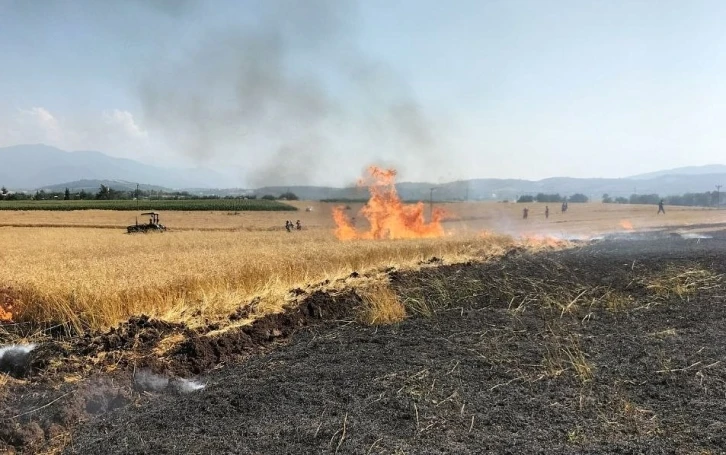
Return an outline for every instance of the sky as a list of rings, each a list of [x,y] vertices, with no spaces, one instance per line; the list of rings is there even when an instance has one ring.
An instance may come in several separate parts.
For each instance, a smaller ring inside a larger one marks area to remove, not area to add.
[[[726,3],[721,1],[449,0],[255,0],[130,0],[109,3],[90,0],[0,0],[0,146],[40,142],[67,150],[94,150],[161,166],[206,167],[225,173],[241,186],[313,184],[344,185],[354,181],[368,164],[395,167],[403,180],[438,182],[472,178],[620,177],[669,168],[725,162],[726,75]]]

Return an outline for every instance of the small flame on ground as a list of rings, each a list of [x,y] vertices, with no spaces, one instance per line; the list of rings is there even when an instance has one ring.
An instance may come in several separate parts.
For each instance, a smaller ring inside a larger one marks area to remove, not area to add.
[[[634,229],[632,223],[628,220],[621,220],[619,224],[621,228],[628,230],[632,230]]]
[[[368,169],[367,179],[359,181],[359,185],[368,186],[371,196],[369,200],[361,210],[361,214],[368,220],[371,228],[367,231],[358,231],[344,212],[345,207],[334,207],[333,216],[336,226],[335,235],[341,240],[364,239],[395,239],[428,238],[442,237],[445,233],[441,223],[445,216],[445,212],[441,209],[437,208],[432,211],[432,221],[426,224],[424,216],[425,206],[422,201],[415,204],[404,204],[398,195],[395,186],[396,171],[392,169],[387,170],[371,165]]]
[[[0,308],[0,323],[7,322],[12,322],[13,320],[13,314],[10,310],[12,309],[12,306],[8,306],[4,309],[1,305]]]

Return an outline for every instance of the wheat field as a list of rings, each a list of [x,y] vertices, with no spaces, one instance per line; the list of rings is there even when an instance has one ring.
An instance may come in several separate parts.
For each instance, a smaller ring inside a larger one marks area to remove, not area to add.
[[[107,328],[133,315],[144,314],[192,325],[225,318],[232,311],[257,297],[256,311],[260,314],[282,310],[292,288],[348,277],[352,272],[377,271],[385,267],[412,268],[434,256],[450,263],[497,256],[518,243],[517,235],[593,234],[623,230],[622,221],[627,219],[636,228],[723,222],[725,211],[669,208],[668,217],[656,217],[652,207],[593,204],[571,205],[567,215],[552,209],[550,219],[543,219],[544,204],[530,204],[530,219],[521,220],[521,204],[472,203],[442,204],[452,217],[444,224],[447,235],[438,239],[340,241],[333,235],[332,204],[297,202],[302,210],[292,213],[246,212],[235,214],[223,212],[162,212],[161,219],[171,230],[161,234],[125,235],[124,225],[134,223],[127,212],[99,211],[65,212],[3,212],[0,219],[0,249],[0,295],[11,296],[13,321],[41,324],[66,324],[77,332]],[[305,229],[288,233],[284,229],[285,219],[301,220]],[[521,244],[534,248],[542,246],[530,239]],[[351,207],[351,217],[361,205]]]

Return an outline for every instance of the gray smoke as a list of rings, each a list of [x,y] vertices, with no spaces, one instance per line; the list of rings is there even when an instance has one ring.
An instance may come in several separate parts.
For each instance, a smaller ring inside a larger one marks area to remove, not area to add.
[[[190,393],[205,388],[205,385],[195,380],[174,377],[170,378],[156,374],[147,369],[143,369],[134,374],[134,383],[136,388],[141,391],[154,392],[166,392],[182,394]]]
[[[178,150],[204,164],[211,161],[222,162],[233,157],[244,157],[246,183],[252,186],[303,184],[313,184],[321,177],[351,166],[356,169],[383,158],[405,169],[437,166],[438,145],[431,122],[423,109],[391,69],[361,52],[355,44],[356,6],[354,2],[339,0],[290,1],[252,2],[250,17],[208,31],[188,49],[166,49],[140,76],[138,87],[145,125],[153,132],[160,132]],[[174,15],[198,14],[192,7],[174,9]]]
[[[36,346],[36,344],[15,344],[11,345],[0,346],[0,373],[4,373],[16,376],[22,376],[22,374],[27,368],[30,358],[30,354]]]

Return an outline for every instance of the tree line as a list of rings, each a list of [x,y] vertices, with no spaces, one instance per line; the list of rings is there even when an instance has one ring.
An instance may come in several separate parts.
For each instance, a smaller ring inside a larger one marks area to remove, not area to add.
[[[4,185],[0,190],[0,200],[127,200],[148,199],[197,200],[220,199],[258,199],[256,194],[242,196],[198,195],[192,194],[187,191],[161,191],[137,189],[133,190],[118,190],[102,184],[97,192],[91,192],[84,189],[72,192],[68,187],[63,191],[54,191],[38,190],[34,193],[10,192]],[[264,195],[260,199],[271,200],[299,200],[293,192],[285,192],[278,196],[270,195]]]
[[[576,193],[568,197],[566,196],[562,196],[558,193],[551,194],[539,193],[535,195],[522,195],[517,200],[518,203],[530,203],[534,202],[547,203],[566,202],[581,203],[585,203],[589,201],[589,198],[585,195],[581,193]]]
[[[673,195],[662,197],[657,194],[632,194],[629,198],[623,197],[612,198],[608,194],[604,194],[602,200],[605,203],[638,204],[648,204],[653,205],[657,204],[662,200],[667,204],[677,206],[691,206],[714,207],[724,204],[724,197],[720,192],[714,191],[699,193],[687,193],[680,195]]]

